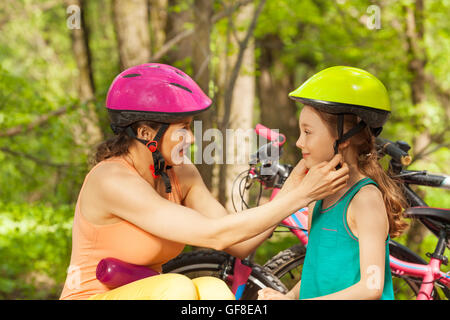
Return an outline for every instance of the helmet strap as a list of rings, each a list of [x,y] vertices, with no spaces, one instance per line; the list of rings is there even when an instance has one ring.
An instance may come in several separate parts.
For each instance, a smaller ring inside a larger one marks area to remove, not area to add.
[[[365,122],[361,120],[357,125],[344,134],[343,133],[343,120],[344,116],[342,115],[338,115],[338,138],[335,142],[334,147],[335,154],[339,153],[338,152],[338,145],[347,140],[361,131],[367,126]]]
[[[164,170],[172,168],[165,165],[165,161],[162,155],[158,149],[157,151],[158,142],[162,137],[169,126],[167,123],[163,123],[156,134],[154,138],[150,141],[138,138],[129,125],[126,129],[128,135],[134,138],[146,146],[152,153],[153,161],[153,165],[150,166],[150,170],[154,179],[155,179],[161,176],[163,180],[165,185],[166,193],[171,193],[171,185],[170,180],[167,174]]]
[[[365,122],[361,120],[357,125],[344,134],[343,133],[344,114],[338,114],[338,139],[335,141],[334,146],[334,153],[337,154],[339,145],[361,131],[367,126]],[[340,164],[335,168],[337,169],[341,168]]]
[[[379,136],[379,135],[382,131],[383,127],[380,127],[376,128],[370,128],[370,130],[375,137]]]

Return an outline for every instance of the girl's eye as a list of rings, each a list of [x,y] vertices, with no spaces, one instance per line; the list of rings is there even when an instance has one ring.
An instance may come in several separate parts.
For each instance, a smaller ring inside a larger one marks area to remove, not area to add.
[[[306,135],[310,134],[310,131],[309,130],[305,130],[304,132]]]

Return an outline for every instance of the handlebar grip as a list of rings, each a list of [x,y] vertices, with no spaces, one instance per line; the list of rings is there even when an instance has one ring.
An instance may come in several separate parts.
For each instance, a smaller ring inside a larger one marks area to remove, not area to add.
[[[266,127],[261,124],[257,124],[255,128],[256,133],[261,136],[270,141],[273,142],[277,143],[279,147],[285,143],[286,139],[285,135],[276,132]]]
[[[377,137],[376,139],[376,143],[382,148],[383,152],[387,154],[393,158],[395,160],[405,166],[409,165],[410,164],[412,160],[411,156],[408,155],[408,153],[399,148],[395,143],[387,139],[385,139]]]

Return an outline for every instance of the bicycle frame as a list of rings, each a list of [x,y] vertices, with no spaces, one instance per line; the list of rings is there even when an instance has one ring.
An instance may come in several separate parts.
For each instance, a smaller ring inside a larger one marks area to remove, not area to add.
[[[442,261],[436,258],[432,257],[427,265],[421,264],[417,264],[400,260],[390,255],[390,267],[392,272],[397,275],[404,276],[411,276],[423,279],[419,292],[417,296],[417,300],[433,300],[432,294],[434,287],[434,283],[437,279],[444,285],[450,287],[450,275],[443,272],[440,269]],[[284,225],[290,227],[289,229],[299,240],[306,248],[308,241],[308,212],[308,208],[302,208],[282,221]],[[232,289],[234,294],[236,295],[236,299],[240,299],[246,283],[251,272],[251,268],[237,258],[234,265],[234,272]],[[276,196],[280,189],[274,186],[270,197],[270,201]],[[259,125],[258,130],[265,130],[266,137],[272,134],[271,130]],[[269,136],[267,139],[273,141]],[[283,140],[280,145],[285,142]],[[250,169],[251,174],[253,169]],[[265,187],[265,189],[270,189]]]

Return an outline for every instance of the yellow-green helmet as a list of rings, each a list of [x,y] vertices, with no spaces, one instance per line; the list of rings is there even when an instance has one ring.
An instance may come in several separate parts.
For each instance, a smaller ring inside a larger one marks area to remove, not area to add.
[[[387,120],[391,111],[389,97],[386,89],[382,82],[367,71],[358,68],[342,66],[335,66],[323,70],[314,75],[295,90],[289,93],[289,97],[302,103],[316,108],[324,112],[336,114],[355,114],[361,118],[369,127],[374,129],[382,127]]]
[[[391,111],[389,97],[386,89],[382,82],[368,72],[358,68],[342,66],[334,66],[321,71],[311,77],[298,88],[290,93],[288,97],[315,108],[321,111],[338,115],[337,120],[338,139],[335,141],[334,148],[335,153],[338,153],[338,145],[359,132],[368,126],[374,136],[378,136],[382,132],[382,127],[388,119]],[[343,129],[343,124],[344,114],[354,114],[360,117],[361,121],[354,127],[344,134]]]

